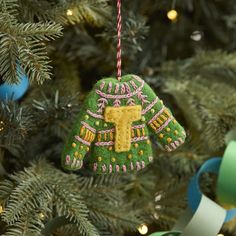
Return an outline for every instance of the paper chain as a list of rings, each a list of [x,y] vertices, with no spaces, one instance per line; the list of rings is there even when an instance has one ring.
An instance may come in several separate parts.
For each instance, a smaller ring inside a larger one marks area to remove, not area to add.
[[[220,203],[224,203],[236,205],[236,190],[235,186],[236,170],[236,141],[230,142],[225,151],[223,158],[213,158],[205,162],[194,177],[191,180],[188,189],[188,208],[175,225],[172,231],[166,232],[157,232],[150,235],[151,236],[200,236],[216,236],[220,230],[223,224],[231,220],[236,217],[236,208],[230,210],[226,210],[203,194],[201,191],[199,183],[201,174],[206,173],[213,173],[218,174],[217,185],[217,197]]]

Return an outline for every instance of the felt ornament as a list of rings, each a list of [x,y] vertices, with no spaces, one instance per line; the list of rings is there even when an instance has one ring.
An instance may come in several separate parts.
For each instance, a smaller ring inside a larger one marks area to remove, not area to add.
[[[90,151],[88,158],[89,166],[92,170],[98,173],[105,173],[124,172],[142,169],[153,160],[152,146],[150,140],[150,135],[154,134],[157,141],[166,151],[173,151],[183,143],[186,135],[183,127],[176,121],[171,112],[156,95],[147,83],[139,77],[135,75],[127,75],[122,77],[120,81],[115,78],[108,78],[98,81],[87,97],[62,154],[62,164],[65,169],[72,170],[80,169],[83,165],[83,160],[86,154]]]
[[[152,146],[149,138],[151,134],[154,134],[159,144],[168,151],[173,151],[184,142],[186,134],[183,128],[175,119],[169,109],[164,106],[162,102],[156,95],[152,89],[139,77],[135,75],[128,75],[121,77],[121,0],[117,0],[117,78],[108,78],[98,81],[86,99],[73,129],[62,154],[62,164],[65,169],[72,170],[80,169],[83,165],[83,159],[90,149],[90,154],[88,158],[89,167],[95,172],[100,173],[104,173],[124,172],[142,169],[153,160]]]
[[[19,75],[19,81],[18,83],[10,84],[1,80],[0,81],[0,100],[18,100],[27,92],[29,85],[29,81],[26,75],[19,72],[20,69],[18,65],[17,67],[17,72]]]

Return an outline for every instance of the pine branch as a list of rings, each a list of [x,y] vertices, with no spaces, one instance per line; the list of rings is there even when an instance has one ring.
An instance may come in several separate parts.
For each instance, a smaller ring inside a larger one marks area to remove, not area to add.
[[[10,16],[11,15],[16,16],[18,12],[17,13],[18,6],[19,8],[18,1],[19,0],[0,0],[0,12],[8,12]]]
[[[229,130],[236,126],[236,101],[235,89],[236,85],[236,62],[234,53],[230,54],[223,53],[219,51],[213,52],[204,52],[200,53],[193,58],[181,62],[175,63],[171,62],[164,65],[162,69],[162,73],[166,78],[164,84],[164,91],[174,96],[179,106],[182,110],[189,125],[194,131],[197,136],[198,143],[206,152],[211,151],[218,150],[225,145],[225,136]],[[225,91],[231,96],[227,96]]]
[[[41,209],[43,205],[51,200],[52,194],[49,189],[44,179],[40,177],[36,170],[32,168],[20,173],[16,176],[11,176],[12,181],[14,181],[17,185],[12,192],[7,202],[7,205],[3,214],[2,215],[3,220],[9,224],[12,224],[17,221],[23,216],[27,215],[29,211],[32,211],[37,209]]]
[[[58,37],[62,35],[61,34],[62,27],[58,24],[54,22],[48,22],[44,23],[27,23],[23,24],[23,23],[17,25],[17,34],[21,37],[25,37],[30,39],[30,38],[41,41],[46,40],[46,41],[53,40]]]
[[[55,189],[55,201],[57,209],[56,208],[58,216],[66,216],[66,218],[68,218],[71,223],[73,223],[81,234],[90,236],[94,236],[98,235],[97,231],[94,227],[89,221],[87,215],[88,217],[88,210],[81,197],[78,193],[78,192],[73,193],[71,189],[67,189],[66,190],[64,185],[64,189],[56,188]],[[70,196],[68,199],[68,192],[70,192]]]
[[[44,23],[18,23],[15,17],[6,11],[1,13],[0,20],[0,40],[1,44],[0,49],[0,64],[1,62],[0,74],[2,77],[3,81],[6,81],[10,83],[15,83],[19,80],[20,74],[16,68],[17,64],[25,69],[28,75],[31,80],[35,80],[41,83],[46,79],[50,79],[50,72],[49,59],[47,56],[45,44],[40,41],[48,41],[56,38],[61,36],[62,27],[57,24],[52,22]]]
[[[29,134],[29,132],[34,128],[33,119],[34,121],[31,111],[28,107],[24,106],[20,106],[17,104],[13,102],[1,102],[0,105],[0,121],[3,122],[1,125],[3,129],[1,132],[0,139],[0,148],[6,149],[17,156],[19,156],[22,151],[23,150],[24,150],[23,144]]]
[[[77,0],[73,0],[68,3],[64,5],[64,4],[61,5],[61,9],[60,10],[62,14],[64,11],[65,18],[68,23],[73,24],[84,22],[84,21],[89,23],[89,24],[97,26],[101,26],[105,24],[107,20],[109,20],[111,16],[111,9],[108,4],[108,0],[83,0],[81,1]],[[68,9],[73,12],[72,13],[71,15],[66,15]]]
[[[5,233],[1,236],[20,236],[18,235],[25,236],[42,236],[41,231],[43,227],[43,224],[39,218],[35,215],[34,216],[33,211],[30,215],[24,216],[13,224],[8,226]]]

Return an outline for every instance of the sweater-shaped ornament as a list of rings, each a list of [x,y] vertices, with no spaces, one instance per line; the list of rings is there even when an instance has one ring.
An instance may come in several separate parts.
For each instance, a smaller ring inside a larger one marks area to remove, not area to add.
[[[105,173],[124,172],[142,169],[153,160],[152,146],[149,138],[150,134],[154,134],[159,144],[167,151],[173,151],[184,142],[186,135],[184,129],[175,119],[169,109],[164,106],[162,101],[158,98],[154,92],[142,79],[135,75],[126,75],[119,81],[115,78],[108,78],[98,81],[86,99],[77,120],[62,154],[62,164],[65,169],[72,170],[80,169],[83,165],[83,160],[87,152],[91,151],[88,160],[90,168],[97,173]]]

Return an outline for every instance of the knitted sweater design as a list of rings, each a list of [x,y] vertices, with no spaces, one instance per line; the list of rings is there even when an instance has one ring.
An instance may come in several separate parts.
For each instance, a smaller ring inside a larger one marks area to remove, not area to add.
[[[174,118],[169,109],[164,106],[162,101],[158,98],[152,89],[140,78],[134,75],[127,75],[122,77],[121,82],[114,78],[109,78],[103,79],[97,82],[93,89],[87,97],[66,145],[62,154],[62,164],[65,169],[73,170],[80,169],[83,165],[83,159],[90,150],[89,165],[92,170],[98,173],[102,173],[123,172],[142,169],[153,160],[152,147],[149,138],[150,134],[154,134],[159,144],[167,151],[173,151],[184,142],[186,135],[183,128]],[[117,152],[115,149],[117,140],[116,134],[117,128],[113,122],[106,122],[105,111],[110,108],[126,109],[126,107],[135,108],[141,107],[140,118],[132,122],[127,131],[130,138],[129,150]]]

